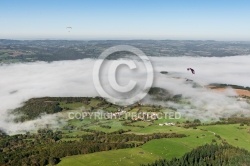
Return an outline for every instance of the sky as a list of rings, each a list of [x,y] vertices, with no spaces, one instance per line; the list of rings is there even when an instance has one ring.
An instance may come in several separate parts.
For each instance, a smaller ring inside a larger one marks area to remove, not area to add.
[[[39,1],[29,0],[0,0],[0,38],[11,39],[77,39],[81,40],[102,39],[173,39],[196,40],[225,40],[250,41],[250,1],[246,0],[151,0],[126,0],[122,1],[114,0],[43,0]],[[69,26],[73,27],[70,32],[65,28]]]

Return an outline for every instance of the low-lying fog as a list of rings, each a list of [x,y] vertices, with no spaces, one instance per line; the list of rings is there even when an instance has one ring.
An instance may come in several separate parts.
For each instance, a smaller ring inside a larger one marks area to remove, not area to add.
[[[153,87],[162,87],[174,94],[181,94],[192,104],[188,105],[182,105],[170,102],[161,104],[170,105],[186,116],[205,120],[210,119],[216,119],[220,117],[227,117],[236,113],[240,112],[246,116],[250,116],[250,107],[247,102],[238,100],[231,96],[236,96],[236,94],[231,88],[224,92],[218,92],[211,90],[205,86],[211,83],[224,83],[245,86],[250,86],[250,69],[249,64],[250,60],[250,56],[235,56],[231,57],[164,57],[150,57],[155,73],[154,78]],[[4,131],[10,134],[16,133],[22,130],[32,130],[39,126],[41,127],[47,123],[51,123],[54,126],[59,126],[56,115],[46,115],[39,119],[17,124],[12,122],[13,117],[8,114],[9,110],[19,107],[25,101],[33,97],[58,96],[64,97],[75,96],[97,96],[98,94],[94,86],[92,77],[93,67],[96,60],[92,59],[85,59],[73,61],[60,61],[48,63],[42,62],[11,64],[0,65],[0,128]],[[142,83],[145,81],[145,70],[143,67],[135,71],[124,68],[120,73],[121,77],[117,79],[120,84],[127,84],[129,80],[133,79]],[[187,83],[186,78],[194,81],[201,85],[201,88],[193,88],[191,84]],[[188,66],[195,69],[196,74],[194,75],[187,71]],[[104,80],[106,76],[103,68],[102,76]],[[169,74],[160,74],[160,71],[167,71]],[[103,83],[106,87],[108,83],[105,79]],[[150,102],[149,97],[144,102]]]

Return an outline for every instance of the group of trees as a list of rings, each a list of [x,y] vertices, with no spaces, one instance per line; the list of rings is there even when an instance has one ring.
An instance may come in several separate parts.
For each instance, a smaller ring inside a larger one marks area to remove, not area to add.
[[[43,114],[52,114],[63,111],[62,110],[62,109],[57,101],[46,101],[42,100],[30,99],[29,101],[25,102],[25,104],[23,106],[16,109],[11,112],[17,115],[17,118],[14,120],[17,122],[23,122],[25,121],[34,119],[38,117]]]
[[[223,124],[241,124],[241,126],[246,125],[250,126],[250,117],[231,117],[227,118],[220,118],[220,120],[216,122],[212,122],[209,124],[205,124],[208,125]]]
[[[202,123],[199,119],[195,119],[192,121],[188,121],[190,120],[185,121],[182,125],[184,128],[188,128],[191,127],[196,128],[197,126],[208,125],[213,125],[230,124],[240,124],[240,126],[244,126],[245,125],[250,126],[250,118],[248,117],[231,117],[227,118],[220,118],[219,121],[217,121],[209,123]]]
[[[35,119],[44,114],[52,114],[63,111],[63,110],[67,110],[71,109],[66,106],[61,106],[60,103],[62,102],[68,104],[74,103],[78,103],[80,102],[84,104],[82,105],[88,105],[89,107],[89,111],[94,111],[98,109],[103,109],[108,112],[113,112],[107,109],[107,108],[111,107],[115,108],[115,112],[117,111],[118,107],[108,102],[103,98],[99,97],[95,97],[94,99],[100,101],[93,107],[91,104],[91,100],[94,98],[88,97],[44,97],[42,98],[34,98],[27,101],[20,107],[15,109],[10,113],[17,115],[17,118],[14,120],[17,122],[23,122],[29,120]]]
[[[46,129],[41,129],[35,134],[28,133],[11,136],[4,135],[0,139],[0,165],[11,165],[15,166],[22,165],[38,165],[36,166],[52,164],[53,165],[59,162],[62,157],[74,155],[92,153],[101,151],[105,151],[117,149],[137,147],[152,139],[168,138],[177,137],[185,137],[185,134],[165,133],[157,133],[145,135],[127,134],[122,134],[126,131],[121,130],[114,132],[110,133],[98,132],[93,132],[89,134],[82,135],[79,140],[74,140],[74,139],[66,141],[63,140],[62,132],[60,131],[53,132],[52,130]]]

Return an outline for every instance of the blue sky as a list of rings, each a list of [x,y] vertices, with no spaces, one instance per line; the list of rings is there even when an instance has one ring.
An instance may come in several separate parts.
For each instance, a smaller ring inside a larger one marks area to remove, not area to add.
[[[67,0],[0,0],[0,38],[21,39],[83,39],[87,40],[92,39],[179,39],[220,40],[250,40],[250,1],[246,0],[122,0]],[[70,25],[73,29],[69,33],[65,28]]]

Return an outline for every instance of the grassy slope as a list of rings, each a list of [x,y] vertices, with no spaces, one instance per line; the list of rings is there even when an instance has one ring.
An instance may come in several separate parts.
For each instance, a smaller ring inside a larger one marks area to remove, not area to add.
[[[203,144],[212,142],[212,139],[214,139],[218,142],[220,142],[214,135],[212,132],[219,134],[222,138],[227,140],[230,144],[244,148],[250,151],[250,134],[248,133],[249,127],[243,127],[243,129],[238,129],[239,125],[235,124],[236,125],[225,125],[203,126],[198,128],[206,129],[209,131],[203,131],[199,129],[186,129],[175,127],[165,127],[170,128],[178,133],[185,133],[190,136],[183,138],[176,138],[153,140],[148,142],[142,146],[136,148],[115,150],[84,155],[80,155],[67,157],[63,158],[59,165],[59,166],[70,165],[86,165],[90,166],[101,165],[107,166],[120,165],[138,165],[144,163],[150,163],[160,158],[165,158],[170,159],[174,157],[180,157],[185,153],[190,151],[194,148]],[[151,130],[146,128],[141,133],[152,133],[153,129],[156,129],[156,131],[161,131],[159,126],[153,126]],[[238,141],[234,139],[238,137]]]
[[[237,147],[248,149],[246,150],[250,151],[250,132],[249,134],[250,127],[248,126],[241,126],[238,124],[234,124],[236,125],[221,125],[209,126],[205,126],[199,127],[205,129],[206,129],[217,134],[218,134],[230,144],[234,146],[239,146]],[[236,140],[237,139],[239,140]]]

